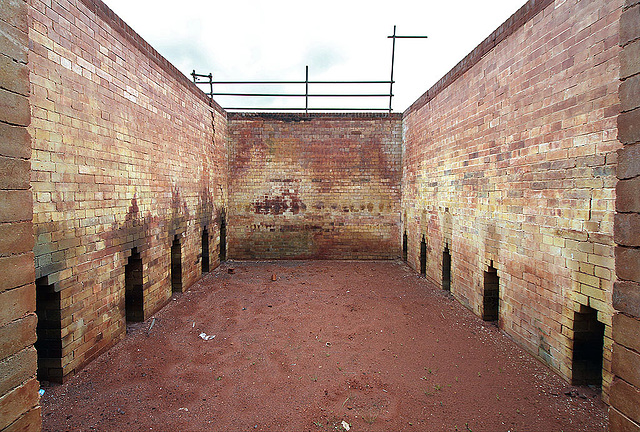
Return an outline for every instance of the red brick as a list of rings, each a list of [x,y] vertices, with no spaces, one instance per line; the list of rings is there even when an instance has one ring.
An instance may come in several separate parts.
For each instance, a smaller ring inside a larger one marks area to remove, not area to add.
[[[4,0],[2,6],[0,9],[0,21],[3,21],[9,25],[18,29],[25,33],[28,31],[27,21],[28,9],[27,4],[25,0]]]
[[[9,124],[0,123],[0,155],[11,157],[27,159],[31,157],[31,138],[26,128],[8,125]]]
[[[27,64],[28,40],[27,32],[11,26],[3,25],[3,32],[0,32],[0,52],[13,59],[24,64]],[[5,3],[3,2],[3,8]]]
[[[619,93],[621,104],[621,111],[628,111],[640,107],[640,75],[636,75],[629,78],[622,82],[619,89]],[[640,6],[637,7],[640,9]]]
[[[612,406],[609,411],[609,432],[640,432],[640,425],[632,421],[618,411]]]
[[[18,255],[13,255],[6,257],[0,257],[0,266],[3,270],[0,274],[0,292],[23,285],[33,283],[35,279],[34,260],[33,252],[29,252]]]
[[[6,324],[23,317],[35,311],[35,285],[31,284],[7,291],[0,292],[0,302],[3,306],[0,310],[0,326],[4,326]]]
[[[41,406],[36,406],[23,415],[17,420],[1,432],[41,432]]]
[[[30,186],[30,180],[31,166],[29,160],[11,158],[0,156],[0,173],[4,173],[0,178],[0,189],[28,189]]]
[[[37,405],[39,400],[39,385],[35,378],[22,385],[9,393],[0,397],[0,430],[8,426],[28,411]]]
[[[640,317],[640,284],[628,281],[615,281],[613,289],[613,305],[614,309],[634,317]]]
[[[0,55],[0,87],[15,93],[21,94],[27,96],[29,95],[29,70],[26,64],[19,63],[14,61],[8,57]]]
[[[613,373],[630,384],[636,387],[640,387],[640,366],[640,354],[630,350],[614,342],[613,348],[612,369]]]
[[[640,37],[640,5],[637,5],[624,11],[621,16],[620,21],[620,45],[624,45],[631,41]]]
[[[0,395],[8,393],[10,390],[26,381],[30,378],[35,376],[35,372],[37,368],[37,354],[35,348],[31,346],[32,347],[26,348],[12,356],[0,361]]]
[[[10,92],[0,88],[0,122],[3,122],[15,125],[24,126],[28,126],[30,122],[30,107],[28,98],[25,96]]]
[[[34,245],[34,239],[32,223],[30,222],[17,222],[13,223],[6,223],[0,224],[0,257],[15,254],[20,254],[28,252],[32,250]]]
[[[640,282],[640,249],[617,246],[615,249],[616,274],[620,280],[627,280],[636,282]]]
[[[621,313],[619,313],[614,315],[612,328],[613,334],[613,340],[617,343],[630,349],[640,352],[640,319],[627,316]]]
[[[0,360],[16,353],[26,347],[34,344],[36,340],[36,332],[37,318],[35,314],[30,314],[22,318],[0,327]]]
[[[624,246],[640,246],[640,214],[636,213],[616,213],[614,223],[614,239],[617,244]]]
[[[622,413],[631,420],[637,423],[640,423],[640,390],[632,386],[626,382],[617,378],[615,378],[611,387],[609,404]]]
[[[625,213],[632,212],[640,212],[640,176],[632,179],[619,181],[616,185],[616,211]]]
[[[621,66],[620,71],[620,77],[623,79],[627,78],[640,72],[640,40],[627,44],[623,49],[620,54],[620,62]]]
[[[640,108],[632,111],[621,113],[618,117],[618,139],[625,144],[640,142]]]
[[[32,194],[30,190],[11,190],[13,191],[0,190],[0,222],[28,221],[32,220],[33,213]]]

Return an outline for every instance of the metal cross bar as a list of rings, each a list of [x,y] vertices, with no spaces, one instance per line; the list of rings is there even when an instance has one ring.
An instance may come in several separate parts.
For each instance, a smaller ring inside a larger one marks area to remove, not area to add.
[[[429,37],[427,36],[401,36],[396,34],[396,25],[394,25],[393,35],[387,37],[393,39],[392,46],[391,71],[390,83],[389,100],[389,112],[392,112],[392,101],[393,93],[394,73],[395,49],[396,39],[424,39]]]

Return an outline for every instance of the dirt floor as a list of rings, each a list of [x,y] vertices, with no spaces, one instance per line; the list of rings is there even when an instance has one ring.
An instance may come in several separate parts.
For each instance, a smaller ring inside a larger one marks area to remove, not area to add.
[[[42,399],[44,429],[50,431],[336,431],[519,431],[606,431],[606,407],[596,392],[584,387],[572,387],[522,350],[492,324],[484,322],[401,262],[372,262],[300,261],[296,262],[231,262],[223,264],[184,294],[178,294],[153,320],[129,326],[127,339],[96,360],[65,384],[46,388]]]

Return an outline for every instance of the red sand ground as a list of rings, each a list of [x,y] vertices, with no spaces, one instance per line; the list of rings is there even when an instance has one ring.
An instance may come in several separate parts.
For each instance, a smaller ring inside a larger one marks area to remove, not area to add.
[[[535,431],[606,431],[606,407],[593,390],[569,385],[522,350],[490,323],[485,323],[401,262],[297,262],[239,262],[223,264],[184,294],[178,294],[153,320],[130,326],[126,340],[96,360],[64,385],[48,387],[42,401],[45,431],[147,431],[340,431],[344,420],[352,431]],[[202,340],[201,332],[216,338]]]

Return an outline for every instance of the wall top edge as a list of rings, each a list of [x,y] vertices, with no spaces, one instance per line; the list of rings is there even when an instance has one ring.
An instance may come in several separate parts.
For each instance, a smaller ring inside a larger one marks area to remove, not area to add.
[[[301,121],[322,118],[347,119],[376,119],[385,118],[397,120],[402,119],[403,113],[382,113],[360,112],[338,113],[299,113],[277,112],[271,112],[267,113],[261,112],[227,112],[227,118],[230,120],[253,119],[263,119],[289,121]]]
[[[492,33],[428,90],[421,96],[404,112],[404,117],[421,108],[475,65],[490,51],[546,8],[554,3],[555,0],[530,0],[518,10]]]
[[[159,53],[112,10],[101,0],[80,0],[81,3],[129,42],[145,56],[152,61],[201,100],[215,110],[226,116],[226,111],[216,102],[210,98],[187,77],[183,74],[171,63]]]

